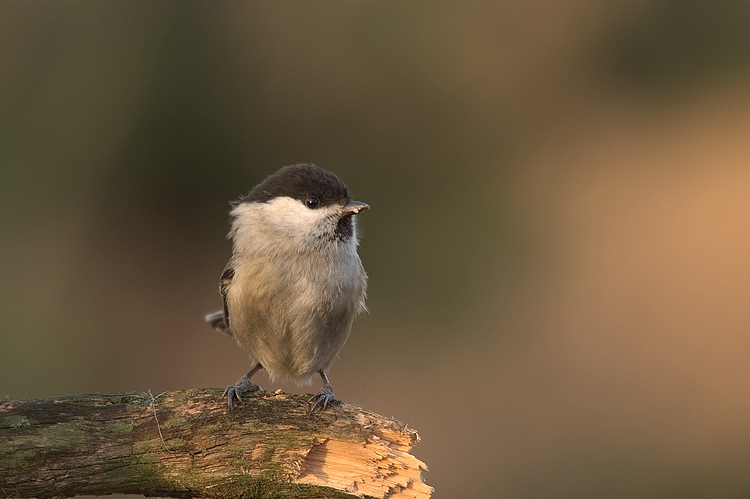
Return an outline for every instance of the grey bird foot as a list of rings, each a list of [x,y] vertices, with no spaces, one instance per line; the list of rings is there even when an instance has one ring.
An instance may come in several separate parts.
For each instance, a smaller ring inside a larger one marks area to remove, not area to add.
[[[233,406],[233,400],[235,399],[240,403],[242,403],[241,395],[256,391],[262,391],[262,388],[258,385],[253,383],[247,374],[242,376],[239,380],[232,385],[227,386],[224,392],[223,396],[226,396],[228,400],[228,408],[231,413]]]
[[[316,408],[316,407],[320,406],[322,411],[326,410],[328,406],[334,402],[334,392],[332,387],[330,384],[326,383],[323,387],[320,392],[311,397],[308,402],[315,400],[315,402],[310,410],[309,414],[312,414]]]

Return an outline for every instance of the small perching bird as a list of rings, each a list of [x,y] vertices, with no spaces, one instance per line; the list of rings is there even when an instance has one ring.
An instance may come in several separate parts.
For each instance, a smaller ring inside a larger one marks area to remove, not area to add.
[[[251,370],[224,391],[231,411],[234,399],[240,402],[243,393],[261,389],[250,378],[261,369],[265,369],[272,380],[283,379],[302,385],[309,384],[315,375],[320,375],[324,383],[323,388],[311,400],[315,400],[310,412],[320,405],[324,411],[334,399],[334,392],[326,373],[349,336],[355,316],[364,309],[367,277],[357,252],[358,242],[354,215],[369,208],[368,204],[352,200],[346,185],[333,173],[311,164],[298,164],[284,167],[264,180],[233,205],[230,237],[233,242],[233,253],[221,277],[220,292],[223,298],[223,310],[206,315],[206,320],[214,329],[232,335],[251,359]]]

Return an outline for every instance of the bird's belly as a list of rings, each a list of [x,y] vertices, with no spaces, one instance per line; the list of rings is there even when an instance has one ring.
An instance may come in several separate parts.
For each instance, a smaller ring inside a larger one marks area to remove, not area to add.
[[[364,288],[349,280],[314,279],[298,274],[292,278],[276,281],[274,286],[261,289],[256,286],[236,287],[228,296],[231,326],[235,337],[240,345],[252,359],[260,363],[272,379],[283,379],[307,385],[320,370],[327,370],[344,344],[349,335],[353,321],[359,310]],[[239,282],[270,282],[266,280],[244,279],[240,276]],[[239,276],[235,275],[233,286],[238,283]]]

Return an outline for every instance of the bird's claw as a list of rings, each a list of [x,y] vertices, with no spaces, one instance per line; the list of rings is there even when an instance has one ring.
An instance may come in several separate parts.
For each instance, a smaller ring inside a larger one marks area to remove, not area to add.
[[[312,414],[316,408],[316,407],[321,406],[321,412],[326,410],[328,406],[334,402],[334,393],[333,388],[329,385],[325,385],[321,391],[311,397],[308,401],[308,403],[315,400],[315,402],[310,410],[309,414]]]
[[[233,408],[233,400],[235,399],[240,403],[242,403],[242,394],[258,391],[262,391],[262,389],[259,385],[252,383],[249,377],[245,375],[232,385],[227,386],[222,396],[227,396],[229,412],[231,412]]]

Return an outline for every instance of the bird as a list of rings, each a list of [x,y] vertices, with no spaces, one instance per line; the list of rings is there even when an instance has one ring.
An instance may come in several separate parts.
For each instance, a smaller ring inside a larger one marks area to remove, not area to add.
[[[306,163],[286,166],[267,177],[232,205],[229,237],[232,241],[232,254],[220,277],[219,288],[224,308],[205,316],[206,322],[216,330],[231,335],[250,358],[251,369],[223,391],[231,413],[235,399],[240,404],[244,393],[261,390],[250,378],[263,368],[272,381],[287,380],[299,385],[309,385],[317,374],[323,381],[323,388],[308,401],[313,403],[310,414],[318,407],[324,412],[334,401],[334,391],[326,373],[349,337],[355,317],[365,310],[367,276],[357,250],[359,244],[355,216],[370,208],[368,204],[353,200],[347,187],[336,175],[316,165]]]

